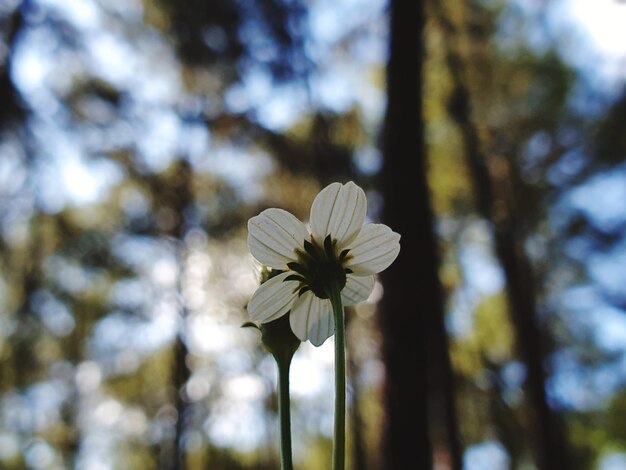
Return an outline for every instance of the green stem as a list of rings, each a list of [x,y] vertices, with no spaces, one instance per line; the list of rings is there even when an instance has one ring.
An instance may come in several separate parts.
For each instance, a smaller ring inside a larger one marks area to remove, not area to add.
[[[281,446],[281,470],[293,470],[292,457],[291,430],[290,421],[290,406],[289,383],[289,373],[291,360],[291,356],[277,359],[278,371],[278,382],[279,416],[280,424]]]
[[[335,398],[334,446],[333,447],[333,470],[344,470],[345,466],[345,426],[346,404],[345,337],[345,321],[343,308],[339,289],[334,288],[329,291],[329,298],[333,308],[335,324],[335,387],[336,391]]]

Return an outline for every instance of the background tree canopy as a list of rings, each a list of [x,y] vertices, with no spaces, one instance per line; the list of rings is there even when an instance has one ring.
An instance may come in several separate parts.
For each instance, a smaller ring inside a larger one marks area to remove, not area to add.
[[[283,207],[305,221],[314,195],[329,182],[354,180],[367,190],[371,221],[383,220],[402,235],[402,251],[397,264],[380,278],[368,302],[348,311],[350,467],[356,469],[586,469],[626,469],[626,53],[626,5],[613,0],[454,0],[411,2],[372,0],[212,0],[3,0],[0,7],[0,469],[278,469],[275,367],[253,330],[239,328],[247,319],[245,305],[258,283],[258,271],[246,247],[246,220],[267,207]],[[295,467],[316,470],[331,466],[333,348],[331,339],[318,349],[305,343],[294,357],[291,373]]]

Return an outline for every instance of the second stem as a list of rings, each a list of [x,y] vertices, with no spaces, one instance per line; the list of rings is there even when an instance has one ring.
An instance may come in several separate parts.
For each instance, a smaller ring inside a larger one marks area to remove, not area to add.
[[[280,431],[281,439],[281,470],[293,470],[292,457],[290,414],[289,379],[289,373],[291,357],[288,357],[284,357],[277,361],[279,378],[279,390],[278,394],[279,402]]]
[[[334,433],[333,460],[333,470],[344,470],[345,466],[345,426],[346,404],[345,337],[345,321],[343,308],[339,289],[333,287],[328,294],[333,308],[335,328],[335,410]]]

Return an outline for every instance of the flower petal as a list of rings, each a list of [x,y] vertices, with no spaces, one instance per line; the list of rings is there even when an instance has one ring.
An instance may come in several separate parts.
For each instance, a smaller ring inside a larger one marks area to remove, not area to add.
[[[248,304],[247,308],[250,318],[254,321],[265,323],[275,320],[288,312],[291,308],[298,295],[298,289],[299,285],[298,281],[285,281],[285,278],[292,274],[292,272],[285,272],[271,278],[267,281],[259,286],[252,296]]]
[[[374,287],[375,281],[374,276],[356,276],[352,274],[348,274],[346,277],[346,284],[341,293],[342,302],[344,306],[360,303],[368,299]]]
[[[316,196],[311,209],[310,219],[311,231],[316,241],[321,244],[329,233],[338,242],[339,248],[345,246],[355,238],[363,226],[367,209],[367,203],[364,191],[352,181],[345,184],[333,183],[326,187]]]
[[[291,328],[295,335],[302,341],[310,340],[313,345],[319,346],[325,342],[325,340],[334,334],[334,319],[331,304],[328,299],[321,299],[313,294],[310,290],[304,293],[295,301],[291,310],[290,319]]]
[[[400,250],[400,235],[394,232],[387,226],[383,224],[366,224],[353,242],[348,246],[349,252],[347,257],[345,266],[353,271],[354,274],[362,276],[378,273],[384,270],[395,260]]]
[[[265,210],[248,221],[248,244],[251,254],[261,263],[274,269],[286,269],[289,262],[296,260],[295,249],[303,249],[304,241],[309,235],[303,223],[290,213],[282,209],[273,208]]]

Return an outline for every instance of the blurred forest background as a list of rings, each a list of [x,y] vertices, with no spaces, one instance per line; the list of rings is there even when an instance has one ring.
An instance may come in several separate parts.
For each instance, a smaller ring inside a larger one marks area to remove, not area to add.
[[[449,0],[416,2],[373,0],[0,0],[0,469],[275,469],[279,467],[274,363],[262,349],[257,332],[239,328],[247,319],[245,304],[258,283],[258,270],[246,248],[246,220],[266,207],[283,207],[306,221],[313,196],[329,182],[353,180],[367,189],[370,219],[384,221],[403,236],[399,261],[383,275],[369,301],[348,312],[350,469],[396,469],[626,469],[626,4],[611,0]],[[315,470],[329,468],[332,433],[333,339],[317,349],[303,344],[292,363],[292,409],[296,468]]]

